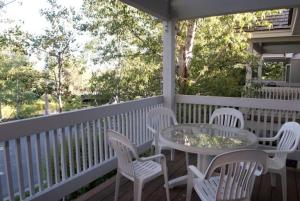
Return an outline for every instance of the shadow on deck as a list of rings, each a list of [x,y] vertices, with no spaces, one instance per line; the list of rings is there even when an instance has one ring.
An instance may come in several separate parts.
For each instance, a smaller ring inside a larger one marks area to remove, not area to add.
[[[277,180],[277,187],[270,187],[270,176],[271,175],[267,174],[260,177],[259,176],[256,180],[252,197],[251,201],[282,201],[281,187],[279,177]],[[77,199],[77,201],[113,201],[114,199],[115,177],[112,177],[100,185],[91,190]],[[165,201],[166,199],[165,192],[163,186],[163,177],[160,177],[148,183],[146,183],[142,194],[142,201]],[[300,171],[294,168],[288,168],[287,175],[287,189],[288,201],[300,201]],[[168,167],[169,179],[175,178],[182,175],[186,174],[185,160],[185,156],[183,152],[176,152],[175,159],[174,161],[170,161],[169,154],[168,150],[165,153],[168,160]],[[121,183],[119,197],[118,201],[133,201],[133,183],[123,177]],[[186,190],[186,186],[181,186],[170,190],[170,197],[172,201],[185,201]],[[195,192],[193,194],[192,201],[200,201]],[[196,160],[194,155],[191,158],[191,163],[195,164]]]

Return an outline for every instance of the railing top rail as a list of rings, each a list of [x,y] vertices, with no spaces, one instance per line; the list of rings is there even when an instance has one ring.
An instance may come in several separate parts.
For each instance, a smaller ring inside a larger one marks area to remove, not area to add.
[[[149,106],[163,103],[163,96],[152,97],[116,104],[110,105],[106,105],[98,107],[67,112],[63,112],[63,113],[45,116],[7,122],[0,124],[0,142],[3,141],[17,138],[33,134],[51,130],[58,128],[62,128],[70,125],[74,125],[80,123],[90,121],[104,117],[111,116],[118,114],[124,113],[143,108]]]
[[[248,98],[228,97],[208,96],[186,95],[177,95],[176,98],[177,103],[199,104],[208,105],[218,105],[222,106],[239,107],[251,108],[264,109],[282,110],[293,111],[300,111],[300,100],[282,100],[266,99]]]

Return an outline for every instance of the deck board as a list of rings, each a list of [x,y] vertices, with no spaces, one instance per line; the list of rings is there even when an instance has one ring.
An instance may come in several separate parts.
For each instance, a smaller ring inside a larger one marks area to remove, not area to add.
[[[276,187],[271,187],[270,182],[270,175],[266,174],[256,179],[252,196],[252,201],[282,201],[281,187],[280,182],[280,177],[277,178],[277,183]],[[108,180],[85,194],[77,199],[77,201],[113,201],[114,199],[115,177],[113,177]],[[146,183],[142,194],[142,201],[166,201],[165,190],[163,187],[163,177],[160,177],[148,183]],[[300,171],[296,169],[292,168],[287,168],[287,181],[288,201],[300,201]],[[185,159],[185,154],[182,152],[176,152],[176,156],[174,161],[169,161],[169,154],[167,150],[165,153],[167,157],[168,161],[168,169],[169,179],[175,178],[182,175],[186,174]],[[119,197],[118,201],[133,201],[133,184],[129,181],[122,177],[120,190]],[[170,196],[172,201],[185,201],[186,191],[186,186],[181,186],[170,190]],[[192,201],[201,201],[193,191]],[[196,160],[195,155],[190,158],[192,164],[195,164]]]

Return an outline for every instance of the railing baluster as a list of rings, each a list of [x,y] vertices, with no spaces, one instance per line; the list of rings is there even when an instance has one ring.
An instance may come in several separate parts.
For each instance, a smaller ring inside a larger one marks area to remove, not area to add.
[[[125,136],[130,139],[129,128],[130,128],[129,113],[125,113],[125,126],[126,124],[125,132]]]
[[[136,110],[133,111],[133,115],[132,118],[133,116],[132,120],[133,126],[132,124],[133,129],[132,127],[133,133],[132,131],[133,136],[132,141],[133,143],[137,144],[136,133]]]
[[[142,126],[142,119],[143,121],[141,113],[143,111],[139,110],[138,111],[138,131],[137,133],[139,142],[138,140],[138,144],[142,144],[143,140],[142,135],[143,137]]]
[[[252,128],[250,128],[251,130],[251,132],[255,132],[255,128],[253,128],[254,124],[255,109],[251,108],[250,111],[251,109],[251,115],[250,119]],[[249,108],[246,108],[247,111]],[[257,133],[254,134],[259,135]]]
[[[198,122],[196,120],[196,116],[197,112],[196,111],[197,106],[195,103],[193,106],[193,123],[194,123]]]
[[[86,170],[87,168],[87,159],[86,155],[87,157],[86,144],[86,136],[84,130],[84,125],[82,122],[80,125],[80,129],[82,144],[82,154],[83,166],[83,170]]]
[[[26,140],[25,142],[26,146],[27,150],[26,148],[27,165],[28,177],[29,189],[30,195],[31,195],[35,194],[34,185],[33,171],[32,162],[32,153],[31,138],[30,136],[26,136]]]
[[[58,133],[57,129],[53,131],[53,146],[54,162],[54,167],[55,179],[55,183],[61,182],[60,181],[60,177],[61,179],[60,174],[59,161],[59,157],[58,148],[59,150],[58,143]]]
[[[16,141],[16,161],[17,171],[18,187],[20,195],[20,200],[23,200],[25,198],[24,187],[24,183],[23,166],[22,162],[21,147],[21,142],[20,138],[17,138]],[[0,199],[2,198],[0,195]]]
[[[101,120],[99,119],[97,120],[98,130],[99,128],[98,133],[99,142],[98,140],[99,145],[98,148],[99,146],[99,153],[100,161],[101,163],[104,159],[103,150],[103,136],[102,127]]]
[[[178,112],[179,110],[178,115],[178,122],[181,123],[182,123],[182,106],[181,108],[182,104],[180,103],[176,104],[178,105]]]
[[[209,117],[208,115],[209,119],[208,117],[209,120],[211,116],[213,111],[212,110],[212,105],[209,105]]]
[[[13,182],[11,166],[10,153],[10,146],[9,141],[6,141],[5,140],[3,149],[4,153],[4,164],[6,180],[8,191],[9,200],[12,201],[14,201],[14,193]]]
[[[52,171],[51,167],[50,154],[50,148],[49,135],[49,131],[46,131],[45,134],[45,157],[46,171],[47,187],[53,186],[51,185],[53,184],[51,171]]]
[[[143,110],[143,118],[142,116],[143,120],[143,136],[144,142],[147,142],[148,141],[147,137],[147,133],[146,118],[147,110],[145,107]]]
[[[187,120],[187,114],[186,116],[187,112],[186,109],[187,111],[186,105],[188,104],[183,104],[183,122],[181,123],[187,123],[186,118]]]
[[[198,105],[198,123],[202,123],[201,118],[202,120],[201,116],[202,118],[202,105]]]
[[[126,114],[122,113],[121,115],[120,124],[120,129],[122,133],[126,136],[125,129],[125,119],[124,115]]]
[[[270,130],[269,137],[273,137],[274,135],[274,116],[275,116],[274,112],[275,114],[274,110],[271,110],[271,117],[270,121],[271,125],[270,126]]]
[[[192,115],[191,113],[192,109],[191,111],[192,104],[189,104],[188,107],[188,123],[192,123]]]
[[[112,129],[111,118],[112,117],[107,117],[107,127],[110,131]],[[107,145],[108,147],[109,158],[112,158],[113,156],[113,152],[111,147]],[[107,134],[106,137],[107,139]],[[107,144],[107,141],[106,142]]]
[[[70,177],[74,175],[74,167],[73,150],[73,146],[72,139],[73,141],[71,130],[69,126],[65,128],[65,134],[67,135],[68,147],[68,159],[69,173]]]
[[[109,159],[109,149],[107,141],[107,123],[105,118],[103,118],[103,122],[104,134],[104,146],[105,160]]]
[[[76,172],[78,175],[81,171],[81,164],[80,153],[79,140],[78,129],[77,125],[75,125],[71,128],[74,130],[75,138],[75,152],[76,156],[75,154],[76,158]]]
[[[207,118],[207,105],[204,105],[204,116],[203,114],[204,118],[204,122],[202,123],[208,123]]]
[[[261,110],[260,109],[256,109],[257,117],[257,121],[256,125],[261,123]],[[263,137],[261,135],[261,131],[258,127],[257,125],[256,127],[256,132],[258,137]]]
[[[36,137],[35,140],[35,146],[36,150],[35,151],[36,159],[37,175],[38,184],[39,190],[40,192],[43,189],[42,184],[42,174],[41,170],[42,166],[41,161],[41,155],[40,138],[40,134],[36,134],[35,137]]]
[[[61,143],[60,145],[61,149],[60,147],[61,153],[61,169],[62,181],[64,181],[67,177],[67,171],[66,158],[65,139],[65,129],[61,129],[59,130],[60,132],[60,143]]]
[[[93,145],[94,151],[93,149],[94,157],[94,165],[98,164],[98,144],[96,130],[96,121],[94,121],[92,122],[93,126],[92,124],[93,136]]]
[[[132,111],[128,113],[129,117],[129,123],[128,121],[129,127],[129,132],[128,137],[132,143],[133,141],[133,112]]]
[[[91,162],[93,162],[92,159],[93,161],[92,154],[92,142],[91,137],[90,126],[90,122],[87,122],[86,124],[86,128],[87,132],[86,133],[87,137],[88,153],[88,160],[89,168],[91,168],[93,163]]]
[[[263,137],[268,137],[266,136],[267,128],[267,124],[266,126],[267,122],[267,116],[268,118],[267,111],[268,110],[264,110],[263,120],[264,118],[263,127]],[[265,146],[267,142],[264,142],[264,144]]]

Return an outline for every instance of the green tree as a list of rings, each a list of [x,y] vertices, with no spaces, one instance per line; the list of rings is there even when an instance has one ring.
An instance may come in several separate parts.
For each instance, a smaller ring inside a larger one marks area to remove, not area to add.
[[[247,64],[255,58],[248,52],[249,47],[248,43],[249,35],[245,30],[250,28],[255,25],[264,25],[269,26],[269,24],[262,19],[267,15],[278,11],[263,11],[261,12],[240,14],[206,18],[202,19],[178,22],[176,25],[177,52],[176,50],[177,62],[177,76],[178,80],[177,89],[180,93],[201,93],[201,90],[206,93],[205,86],[200,87],[199,83],[213,84],[209,82],[200,81],[203,79],[212,78],[218,79],[222,74],[217,72],[225,68],[228,79],[234,75],[234,71],[226,70],[228,68],[233,68],[237,64]],[[84,10],[88,19],[86,24],[82,28],[92,33],[94,40],[86,46],[94,53],[94,60],[99,63],[110,62],[118,60],[121,67],[128,59],[140,61],[143,64],[147,64],[147,69],[156,68],[161,64],[162,58],[162,32],[163,26],[158,20],[146,14],[115,0],[84,0]],[[241,74],[235,83],[243,86],[244,75]],[[207,89],[215,89],[215,87],[208,87]],[[133,65],[139,66],[140,62]],[[233,90],[236,92],[240,90]]]
[[[24,109],[25,104],[32,104],[40,97],[42,93],[41,78],[41,73],[33,68],[32,64],[28,60],[27,56],[17,52],[7,50],[0,53],[0,87],[1,91],[0,96],[0,104],[11,105],[15,110],[15,114],[16,118],[21,118],[25,117],[30,116],[32,111],[28,114]]]
[[[62,112],[63,106],[63,102],[62,97],[64,93],[67,89],[68,83],[66,82],[68,73],[66,69],[70,66],[70,62],[74,57],[73,53],[77,50],[76,41],[76,26],[79,22],[80,18],[75,12],[73,8],[67,8],[62,6],[58,4],[56,0],[48,0],[50,7],[41,11],[41,15],[45,17],[50,26],[45,29],[45,34],[38,36],[34,39],[33,47],[39,52],[41,57],[46,57],[45,61],[47,61],[46,65],[49,71],[49,76],[53,78],[54,88],[54,94],[57,99],[58,104],[59,112]]]
[[[132,100],[145,97],[153,96],[161,94],[161,68],[158,66],[149,68],[148,64],[143,64],[143,62],[137,59],[132,60],[128,60],[124,62],[122,68],[112,69],[108,70],[104,72],[94,73],[90,81],[90,86],[91,90],[96,96],[97,104],[102,104],[114,101],[125,101]]]

